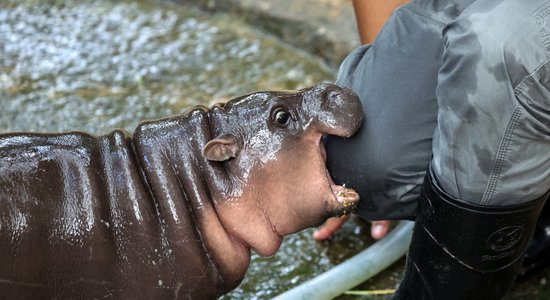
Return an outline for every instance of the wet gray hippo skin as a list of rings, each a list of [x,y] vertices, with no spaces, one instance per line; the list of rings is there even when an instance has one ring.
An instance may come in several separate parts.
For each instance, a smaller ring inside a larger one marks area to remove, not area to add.
[[[103,136],[93,136],[80,132],[56,134],[18,133],[0,135],[0,299],[214,299],[239,284],[248,268],[251,248],[262,255],[271,255],[279,248],[282,237],[320,223],[327,217],[344,213],[357,202],[359,196],[353,191],[333,184],[326,170],[322,135],[351,136],[362,123],[361,105],[354,93],[333,85],[323,84],[295,92],[257,92],[211,108],[197,107],[182,115],[140,124],[132,137],[120,129]]]

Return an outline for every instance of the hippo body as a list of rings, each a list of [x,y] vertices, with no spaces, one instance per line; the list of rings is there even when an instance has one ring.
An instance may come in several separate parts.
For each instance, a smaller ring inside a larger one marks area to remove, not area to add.
[[[295,92],[257,92],[211,108],[195,107],[184,115],[141,123],[132,136],[120,129],[103,136],[94,136],[80,132],[54,134],[14,133],[0,135],[0,299],[215,299],[238,285],[248,268],[251,248],[262,255],[272,255],[278,248],[283,236],[320,223],[328,216],[342,214],[359,199],[354,192],[334,185],[326,174],[321,137],[326,134],[349,136],[359,128],[362,120],[361,108],[355,94],[332,85],[325,84]]]

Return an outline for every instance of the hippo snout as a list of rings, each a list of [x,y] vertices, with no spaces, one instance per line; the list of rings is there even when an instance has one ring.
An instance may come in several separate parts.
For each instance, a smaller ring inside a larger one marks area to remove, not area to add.
[[[306,111],[312,115],[315,120],[317,126],[323,130],[327,134],[348,137],[354,134],[361,126],[363,119],[363,115],[362,106],[358,96],[352,90],[332,84],[321,84],[307,93],[304,97],[304,107]]]

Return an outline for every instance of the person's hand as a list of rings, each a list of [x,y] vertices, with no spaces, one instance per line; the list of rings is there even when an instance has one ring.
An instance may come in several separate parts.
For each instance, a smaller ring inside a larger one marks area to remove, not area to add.
[[[330,218],[313,233],[313,238],[318,241],[323,241],[328,239],[332,237],[341,227],[349,218],[349,216],[343,216],[345,217]],[[387,235],[390,230],[391,226],[391,221],[387,221],[373,221],[371,225],[371,235],[374,239],[378,240],[382,238]]]
[[[378,240],[381,239],[387,235],[391,229],[391,226],[392,222],[387,220],[381,220],[377,221],[372,221],[371,228],[371,235],[374,239]]]
[[[315,230],[313,234],[313,238],[318,241],[323,241],[329,239],[334,233],[338,231],[345,222],[349,219],[349,215],[345,215],[347,216],[339,217],[335,217],[327,219],[324,224],[320,226],[317,230]]]

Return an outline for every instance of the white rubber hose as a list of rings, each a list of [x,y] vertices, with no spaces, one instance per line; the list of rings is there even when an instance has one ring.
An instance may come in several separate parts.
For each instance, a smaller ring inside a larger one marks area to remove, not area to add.
[[[273,298],[273,300],[309,300],[314,299],[318,300],[327,299],[332,299],[367,280],[385,269],[404,255],[408,249],[412,234],[412,228],[414,223],[409,221],[401,221],[386,237],[367,248],[351,258],[318,276]]]

